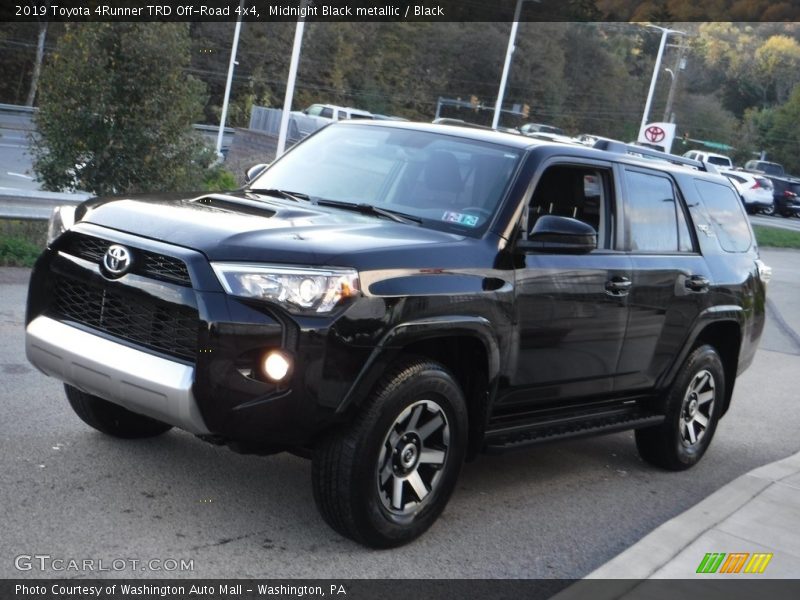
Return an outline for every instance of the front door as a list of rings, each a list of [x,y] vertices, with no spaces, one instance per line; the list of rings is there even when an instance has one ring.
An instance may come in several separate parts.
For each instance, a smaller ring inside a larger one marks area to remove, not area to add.
[[[578,164],[551,164],[543,172],[534,190],[529,207],[528,228],[532,228],[539,215],[548,214],[571,217],[592,225],[598,233],[597,249],[587,254],[529,253],[516,272],[515,312],[518,338],[510,394],[500,402],[508,409],[581,398],[598,399],[612,392],[628,318],[628,298],[631,282],[631,263],[628,255],[615,249],[615,187],[612,166],[600,163]]]

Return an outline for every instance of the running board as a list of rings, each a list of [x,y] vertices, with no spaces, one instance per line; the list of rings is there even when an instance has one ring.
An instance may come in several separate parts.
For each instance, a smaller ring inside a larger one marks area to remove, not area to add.
[[[559,416],[552,415],[548,418],[526,423],[488,430],[484,437],[484,451],[490,453],[498,453],[545,442],[605,434],[658,425],[664,421],[664,415],[642,410],[634,405],[592,414],[566,414]]]

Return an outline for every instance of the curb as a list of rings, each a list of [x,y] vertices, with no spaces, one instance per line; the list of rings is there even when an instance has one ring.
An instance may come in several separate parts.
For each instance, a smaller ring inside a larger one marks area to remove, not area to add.
[[[588,575],[585,579],[646,579],[677,557],[688,545],[745,506],[767,488],[788,476],[800,472],[800,452],[783,459],[757,468],[739,477],[721,488],[690,509],[663,524],[632,546]]]

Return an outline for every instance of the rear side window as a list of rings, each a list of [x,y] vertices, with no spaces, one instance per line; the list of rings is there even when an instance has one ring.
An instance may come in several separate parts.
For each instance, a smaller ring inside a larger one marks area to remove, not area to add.
[[[722,248],[728,252],[743,252],[748,250],[752,243],[750,231],[744,211],[738,198],[732,189],[724,185],[702,180],[695,179],[695,186],[707,209],[716,234]]]
[[[629,242],[631,251],[668,253],[692,251],[692,244],[686,221],[678,202],[671,180],[666,177],[634,171],[625,171],[628,195],[626,209],[629,231]]]

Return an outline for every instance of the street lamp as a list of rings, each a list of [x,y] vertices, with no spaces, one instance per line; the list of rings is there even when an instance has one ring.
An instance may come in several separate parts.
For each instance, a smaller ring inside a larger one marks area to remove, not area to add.
[[[492,128],[495,129],[498,127],[505,90],[512,57],[515,50],[515,41],[521,12],[522,4],[525,0],[517,0],[514,17],[510,33],[501,80],[492,123]],[[540,2],[540,0],[527,0],[530,1]]]
[[[279,158],[285,151],[288,133],[288,127],[300,55],[302,44],[306,14],[306,7],[311,4],[311,0],[301,0],[299,7],[299,16],[296,26],[291,57],[283,110],[281,116],[278,139],[275,158]]]
[[[241,0],[240,5],[239,17],[237,18],[232,45],[228,71],[221,115],[216,145],[216,153],[218,158],[222,160],[223,156],[221,151],[230,95],[234,69],[237,64],[236,57],[237,52],[242,20],[241,15],[241,9],[244,0]]]
[[[671,33],[686,35],[686,33],[682,31],[670,29],[650,24],[646,26],[662,31],[662,35],[654,69],[641,123],[639,133],[639,137],[641,137],[646,125],[650,110],[656,83],[660,69],[662,59],[668,36]]]

